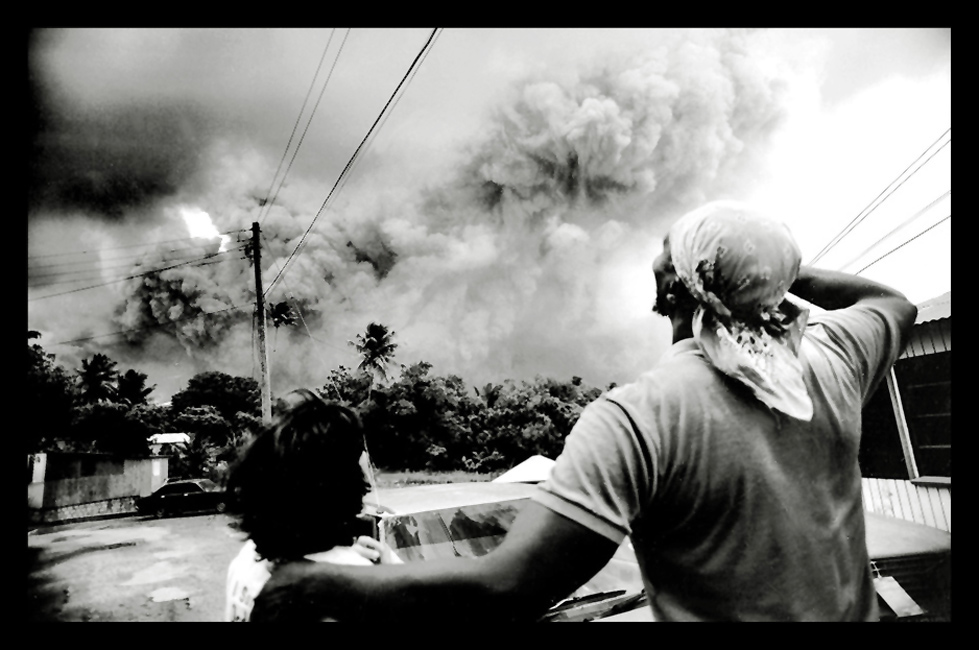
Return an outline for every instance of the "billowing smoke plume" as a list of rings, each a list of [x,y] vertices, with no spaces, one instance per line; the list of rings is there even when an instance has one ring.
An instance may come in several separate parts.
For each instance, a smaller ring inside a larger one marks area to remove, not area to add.
[[[430,361],[438,374],[457,373],[472,384],[543,375],[568,379],[575,374],[594,386],[628,381],[653,363],[669,342],[666,324],[648,312],[655,296],[650,264],[671,221],[684,211],[708,199],[738,196],[759,172],[768,137],[780,121],[785,80],[769,72],[752,56],[750,35],[713,31],[555,77],[538,74],[515,81],[481,133],[452,155],[463,162],[444,174],[407,185],[394,172],[365,160],[366,171],[322,211],[324,189],[288,183],[267,213],[261,204],[276,162],[220,137],[197,141],[193,117],[184,130],[193,146],[162,147],[152,163],[167,172],[156,175],[151,165],[127,165],[129,177],[115,178],[102,167],[85,175],[35,175],[33,201],[64,213],[84,207],[101,215],[128,214],[154,204],[159,223],[175,223],[175,205],[192,205],[208,212],[220,230],[245,229],[225,249],[245,245],[250,225],[261,216],[263,276],[272,304],[287,302],[299,320],[268,330],[274,391],[302,384],[323,385],[331,368],[358,363],[347,343],[374,320],[395,329],[399,362]],[[245,376],[255,371],[254,331],[250,309],[235,309],[254,303],[254,274],[242,251],[221,254],[213,241],[200,252],[228,260],[204,266],[184,266],[125,282],[112,299],[112,327],[128,331],[124,343],[94,340],[83,345],[129,359],[138,370],[183,359],[183,374],[208,368]],[[71,140],[64,145],[76,161],[91,142]],[[168,121],[164,110],[152,124]]]

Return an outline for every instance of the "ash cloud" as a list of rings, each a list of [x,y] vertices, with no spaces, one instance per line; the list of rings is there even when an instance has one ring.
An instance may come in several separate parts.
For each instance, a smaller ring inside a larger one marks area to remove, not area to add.
[[[269,328],[269,345],[274,391],[322,383],[335,365],[356,366],[356,356],[346,343],[373,320],[396,330],[400,362],[430,361],[438,373],[457,373],[472,384],[545,375],[566,378],[576,375],[593,385],[627,382],[651,365],[669,343],[666,325],[650,315],[654,288],[650,266],[663,234],[676,216],[700,202],[747,191],[761,168],[769,136],[780,123],[788,80],[760,63],[750,33],[706,32],[558,75],[536,74],[515,81],[480,132],[452,156],[461,161],[451,172],[406,185],[399,173],[368,161],[366,174],[346,188],[323,214],[317,210],[325,188],[299,179],[286,184],[263,220],[263,275],[268,283],[289,263],[269,300],[290,302],[302,315],[296,327]],[[253,271],[247,259],[207,266],[179,268],[126,284],[117,295],[112,317],[115,326],[135,330],[112,350],[129,356],[140,370],[182,350],[190,366],[250,376],[255,364],[251,316],[247,310],[231,310],[218,317],[202,315],[254,301]],[[251,141],[200,137],[207,120],[187,117],[186,136],[137,163],[117,185],[79,184],[89,191],[73,194],[60,185],[42,190],[41,203],[63,209],[94,205],[98,213],[132,219],[132,205],[156,202],[151,217],[162,223],[179,200],[209,212],[220,231],[256,222],[277,159]],[[122,123],[172,132],[176,124],[163,109],[148,123],[131,116]],[[112,123],[105,115],[74,124],[80,130]],[[637,306],[635,278],[649,287]],[[79,139],[74,162],[94,140]],[[112,160],[123,161],[130,150],[122,146]],[[143,186],[132,179],[155,178]]]
[[[32,117],[28,188],[28,217],[44,213],[79,213],[110,220],[123,220],[137,210],[178,192],[198,171],[201,155],[209,138],[206,116],[193,106],[182,102],[151,102],[137,99],[130,103],[113,103],[92,106],[73,101],[55,79],[45,73],[43,52],[57,42],[57,35],[35,31],[29,49],[28,76],[29,113]]]

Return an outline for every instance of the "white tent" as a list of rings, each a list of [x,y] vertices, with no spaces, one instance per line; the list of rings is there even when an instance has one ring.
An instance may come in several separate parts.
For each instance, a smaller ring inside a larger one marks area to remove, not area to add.
[[[160,454],[164,444],[168,444],[182,447],[186,447],[192,441],[188,433],[163,433],[150,436],[147,440],[152,454]]]
[[[190,444],[190,436],[186,433],[162,433],[160,434],[154,434],[147,439],[150,444]]]
[[[555,461],[540,455],[535,455],[527,459],[493,480],[493,482],[508,483],[538,483],[547,480]]]

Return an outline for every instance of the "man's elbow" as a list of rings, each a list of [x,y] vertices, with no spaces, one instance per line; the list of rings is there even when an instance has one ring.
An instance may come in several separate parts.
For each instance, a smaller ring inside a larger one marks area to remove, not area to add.
[[[541,589],[543,581],[537,581],[503,562],[497,562],[497,557],[492,553],[480,558],[480,581],[488,609],[492,611],[497,619],[517,622],[524,621],[534,621],[545,613],[552,602],[545,590]]]
[[[902,294],[893,290],[893,293],[865,298],[863,301],[874,304],[879,308],[892,314],[896,320],[902,336],[902,339],[906,341],[910,334],[917,318],[917,307]]]
[[[910,336],[916,321],[918,312],[917,306],[915,305],[902,295],[899,295],[889,298],[890,307],[896,313],[902,337],[902,341],[906,343]]]

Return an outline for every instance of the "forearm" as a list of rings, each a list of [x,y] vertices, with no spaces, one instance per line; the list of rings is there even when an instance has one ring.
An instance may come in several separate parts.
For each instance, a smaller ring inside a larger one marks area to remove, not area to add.
[[[280,569],[281,574],[273,576],[279,600],[273,607],[280,613],[270,616],[266,613],[263,599],[266,589],[257,597],[252,620],[318,620],[329,617],[344,622],[364,622],[381,620],[385,622],[414,621],[434,618],[456,622],[468,620],[515,620],[522,609],[517,601],[491,580],[478,559],[454,558],[445,560],[370,567],[344,566],[326,563],[308,563],[289,565]]]
[[[790,288],[789,292],[821,308],[828,310],[843,309],[854,305],[864,300],[889,299],[907,302],[903,294],[888,286],[851,274],[806,266],[802,266],[796,280]]]

